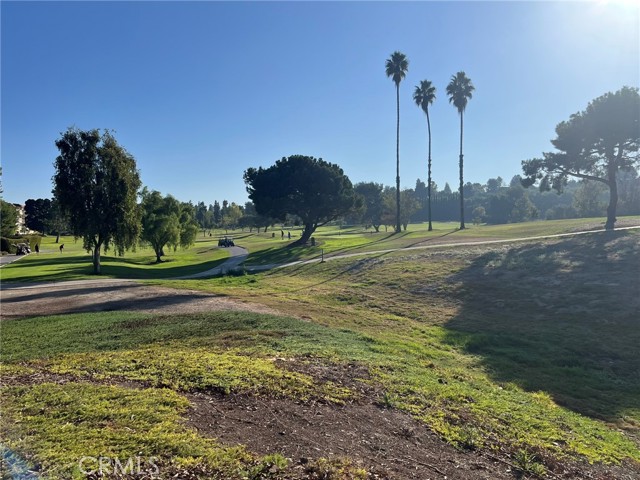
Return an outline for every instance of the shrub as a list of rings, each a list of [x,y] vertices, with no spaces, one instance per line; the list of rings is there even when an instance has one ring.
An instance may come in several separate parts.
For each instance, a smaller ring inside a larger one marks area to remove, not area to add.
[[[5,252],[11,254],[15,254],[16,252],[16,248],[14,244],[9,239],[5,237],[1,237],[0,244],[0,251]]]

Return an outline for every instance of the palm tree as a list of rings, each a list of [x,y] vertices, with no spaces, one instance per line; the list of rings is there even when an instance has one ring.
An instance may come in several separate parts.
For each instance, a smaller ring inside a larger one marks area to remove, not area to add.
[[[449,102],[453,104],[457,109],[460,116],[460,143],[459,166],[460,186],[459,184],[460,206],[460,230],[465,229],[464,218],[463,174],[463,116],[468,100],[472,98],[472,93],[475,89],[471,81],[466,75],[464,71],[460,71],[455,75],[451,77],[451,80],[446,89],[449,98]]]
[[[399,160],[399,123],[400,119],[399,114],[399,87],[400,83],[405,77],[408,70],[408,60],[405,55],[398,51],[395,51],[386,62],[386,75],[392,79],[396,86],[397,100],[397,142],[396,146],[397,160],[396,193],[396,233],[401,233],[400,207],[400,189]]]
[[[429,112],[428,107],[432,104],[436,97],[435,93],[436,89],[429,80],[422,80],[419,86],[415,87],[413,98],[417,106],[421,108],[425,113],[427,118],[428,134],[428,231],[432,231],[431,198],[431,134]]]

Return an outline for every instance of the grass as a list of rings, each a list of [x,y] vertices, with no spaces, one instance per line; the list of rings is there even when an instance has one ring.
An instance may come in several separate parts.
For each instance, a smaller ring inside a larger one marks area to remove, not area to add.
[[[102,278],[121,278],[144,279],[169,278],[183,276],[208,270],[215,267],[228,258],[228,252],[217,247],[217,240],[207,238],[198,238],[194,247],[186,250],[179,249],[175,252],[165,248],[166,255],[161,263],[156,263],[156,258],[152,248],[139,246],[135,252],[126,252],[125,256],[102,254],[101,259]],[[59,244],[64,244],[64,250],[61,254],[54,237],[44,237],[42,241],[40,255],[32,254],[18,262],[0,268],[0,278],[5,282],[18,282],[76,280],[94,278],[91,255],[84,251],[81,240],[76,241],[71,237],[62,237]]]
[[[187,400],[171,390],[155,389],[134,390],[115,386],[72,382],[64,384],[45,383],[26,387],[6,387],[2,392],[3,416],[1,422],[4,443],[12,450],[22,452],[35,452],[33,456],[25,453],[26,460],[35,461],[45,471],[48,478],[86,478],[80,468],[96,469],[95,458],[121,459],[124,464],[130,458],[142,459],[143,470],[154,471],[154,465],[162,466],[165,471],[178,466],[189,466],[235,476],[255,462],[254,458],[241,447],[223,447],[214,441],[202,438],[181,424],[180,419],[188,406]],[[18,430],[9,424],[10,420],[21,426]],[[80,460],[90,457],[86,463]]]
[[[11,379],[61,375],[72,383],[4,387],[3,437],[11,439],[10,447],[47,468],[72,464],[81,449],[106,448],[90,434],[64,435],[65,422],[95,431],[105,422],[100,416],[72,417],[99,408],[101,395],[114,395],[118,411],[135,410],[145,396],[172,407],[157,414],[168,423],[165,444],[140,435],[131,440],[163,457],[172,448],[202,468],[233,467],[247,472],[263,461],[238,450],[227,451],[202,439],[189,440],[194,433],[179,426],[184,391],[211,389],[230,393],[285,396],[300,401],[311,399],[339,403],[355,396],[348,388],[282,369],[276,358],[359,364],[367,368],[382,392],[377,400],[382,407],[401,409],[420,419],[447,441],[463,449],[508,453],[523,474],[542,475],[551,459],[614,463],[629,459],[640,462],[640,385],[637,346],[640,342],[637,313],[640,308],[637,275],[640,270],[640,234],[628,232],[591,235],[542,242],[405,251],[291,267],[259,274],[200,280],[157,280],[163,285],[204,290],[270,306],[287,314],[278,316],[236,312],[162,316],[128,312],[93,313],[6,321],[2,324],[3,377]],[[373,248],[373,240],[363,243],[367,234],[342,235],[330,229],[316,238],[334,252]],[[127,380],[155,387],[144,391],[105,386],[100,382]],[[274,239],[253,235],[241,240],[257,252]],[[387,242],[415,242],[420,231],[389,239],[380,234],[376,248]],[[35,398],[47,406],[40,414],[20,406],[36,404]],[[112,447],[130,445],[114,433]],[[518,237],[525,229],[530,236],[538,223],[518,228]],[[486,236],[498,237],[509,225]],[[69,404],[61,401],[63,394],[75,400]],[[69,454],[59,454],[67,443]]]
[[[302,234],[299,228],[292,229],[292,239],[281,239],[278,231],[257,233],[214,231],[211,237],[199,235],[194,246],[189,249],[172,252],[167,249],[168,254],[160,264],[155,263],[155,255],[149,247],[138,247],[137,252],[128,252],[122,257],[107,254],[102,256],[102,276],[108,278],[161,279],[184,276],[209,270],[221,264],[228,256],[227,250],[216,247],[218,237],[227,236],[234,238],[235,242],[249,251],[249,256],[244,264],[248,266],[272,265],[319,258],[322,253],[326,256],[364,253],[411,247],[426,247],[438,243],[491,240],[499,240],[573,232],[585,228],[590,229],[602,227],[602,219],[586,219],[556,220],[500,225],[468,225],[466,230],[458,231],[456,222],[433,222],[433,232],[428,232],[426,224],[411,224],[406,231],[399,234],[383,231],[377,233],[357,227],[342,229],[335,226],[321,227],[314,235],[318,246],[287,247]],[[14,264],[4,266],[0,271],[2,281],[8,282],[76,280],[94,278],[90,255],[83,250],[81,242],[69,237],[62,237],[60,243],[65,245],[64,253],[60,254],[54,237],[43,237],[40,255],[31,255]],[[640,225],[640,216],[619,219]]]

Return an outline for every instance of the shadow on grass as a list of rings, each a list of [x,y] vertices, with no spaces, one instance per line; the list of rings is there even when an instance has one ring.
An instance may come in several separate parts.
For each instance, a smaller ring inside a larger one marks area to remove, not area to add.
[[[610,232],[555,242],[496,249],[479,257],[467,268],[453,278],[461,305],[459,314],[445,325],[450,330],[449,341],[480,357],[490,375],[498,382],[513,383],[528,391],[546,391],[560,404],[582,414],[632,427],[640,427],[640,357],[637,352],[640,340],[640,235]]]

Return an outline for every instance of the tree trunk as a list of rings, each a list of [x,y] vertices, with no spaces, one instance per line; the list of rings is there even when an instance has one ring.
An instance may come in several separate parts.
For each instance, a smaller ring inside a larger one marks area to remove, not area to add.
[[[399,124],[400,120],[399,113],[399,83],[396,84],[397,94],[397,142],[396,146],[397,162],[396,190],[396,202],[397,206],[396,213],[396,226],[395,230],[397,234],[401,232],[400,211],[400,185],[399,162]]]
[[[307,223],[299,240],[298,240],[289,245],[292,246],[306,245],[306,244],[312,235],[315,231],[317,227],[316,225],[309,223]]]
[[[93,260],[94,274],[98,275],[101,274],[100,252],[101,248],[101,241],[99,241],[94,245],[93,254],[92,253]]]
[[[459,172],[460,180],[459,188],[460,198],[460,230],[465,229],[464,214],[464,208],[463,175],[463,113],[461,110],[460,115],[460,144],[459,167]]]
[[[428,231],[433,231],[432,224],[431,196],[431,140],[430,119],[429,117],[428,106],[426,112],[427,117],[428,131]]]
[[[618,199],[617,178],[616,180],[617,164],[610,162],[607,169],[609,190],[610,190],[610,197],[609,204],[607,208],[607,220],[605,225],[605,229],[613,231],[616,220],[616,214]]]
[[[60,239],[60,231],[58,231],[57,234],[55,243],[58,244]]]

